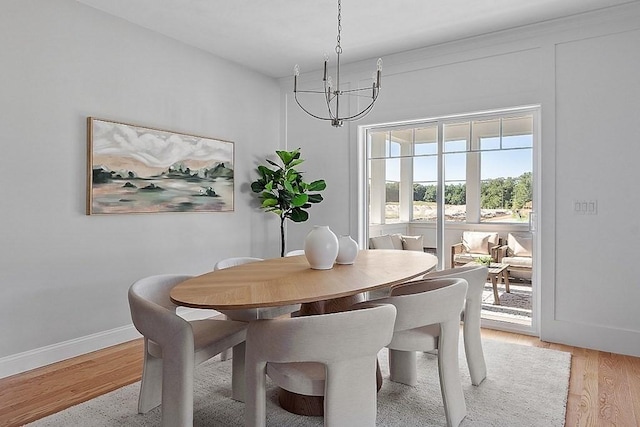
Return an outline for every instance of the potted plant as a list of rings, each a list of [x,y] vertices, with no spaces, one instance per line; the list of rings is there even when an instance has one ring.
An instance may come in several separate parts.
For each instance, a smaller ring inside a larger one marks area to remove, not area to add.
[[[493,261],[493,260],[491,256],[483,256],[476,258],[476,262],[488,266],[486,267],[490,267],[490,265]]]
[[[310,214],[305,210],[309,208],[315,203],[320,203],[323,199],[322,195],[318,193],[326,188],[325,180],[318,180],[308,183],[303,180],[302,172],[295,168],[305,160],[300,158],[300,148],[290,151],[275,151],[282,164],[277,163],[269,159],[265,159],[273,168],[263,165],[257,167],[259,178],[251,184],[252,191],[258,193],[258,197],[261,202],[261,208],[267,212],[271,212],[279,216],[281,233],[281,256],[285,256],[285,239],[284,228],[285,220],[289,219],[294,222],[303,222],[307,220]]]

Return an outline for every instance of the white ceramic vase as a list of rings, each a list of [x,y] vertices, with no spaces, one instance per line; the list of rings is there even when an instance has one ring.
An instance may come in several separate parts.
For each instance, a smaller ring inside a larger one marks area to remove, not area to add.
[[[336,260],[336,264],[353,264],[358,254],[358,244],[348,235],[341,235],[338,239],[339,247],[338,254]]]
[[[304,249],[305,255],[312,269],[324,270],[332,268],[338,254],[338,240],[335,234],[330,230],[328,226],[315,226],[307,235],[304,242]]]

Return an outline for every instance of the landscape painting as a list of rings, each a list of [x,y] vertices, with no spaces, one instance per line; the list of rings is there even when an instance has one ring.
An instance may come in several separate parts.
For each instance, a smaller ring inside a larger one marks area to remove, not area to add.
[[[88,147],[88,167],[87,214],[155,213],[160,212],[215,212],[234,211],[234,146],[232,142],[108,121],[89,117],[87,121]]]

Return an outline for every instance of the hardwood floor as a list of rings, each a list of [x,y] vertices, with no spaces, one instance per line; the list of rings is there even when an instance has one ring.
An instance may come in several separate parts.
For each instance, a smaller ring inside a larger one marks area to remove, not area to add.
[[[141,375],[142,359],[142,340],[137,340],[54,364],[11,377],[0,379],[0,426],[20,426],[139,380]],[[543,342],[534,337],[492,330],[483,329],[483,337],[518,344],[549,348],[572,353],[571,371],[565,425],[569,427],[580,426],[620,426],[627,427],[640,426],[640,358]]]

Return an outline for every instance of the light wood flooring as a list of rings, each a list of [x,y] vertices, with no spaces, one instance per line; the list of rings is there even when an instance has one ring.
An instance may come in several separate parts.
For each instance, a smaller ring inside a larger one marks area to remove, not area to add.
[[[81,356],[11,377],[0,379],[0,426],[20,426],[139,380],[141,375],[142,357],[142,340],[136,340],[96,352]],[[571,373],[566,416],[566,426],[616,426],[629,427],[640,426],[640,358],[543,342],[536,337],[484,329],[482,337],[525,345],[549,348],[572,353]]]

